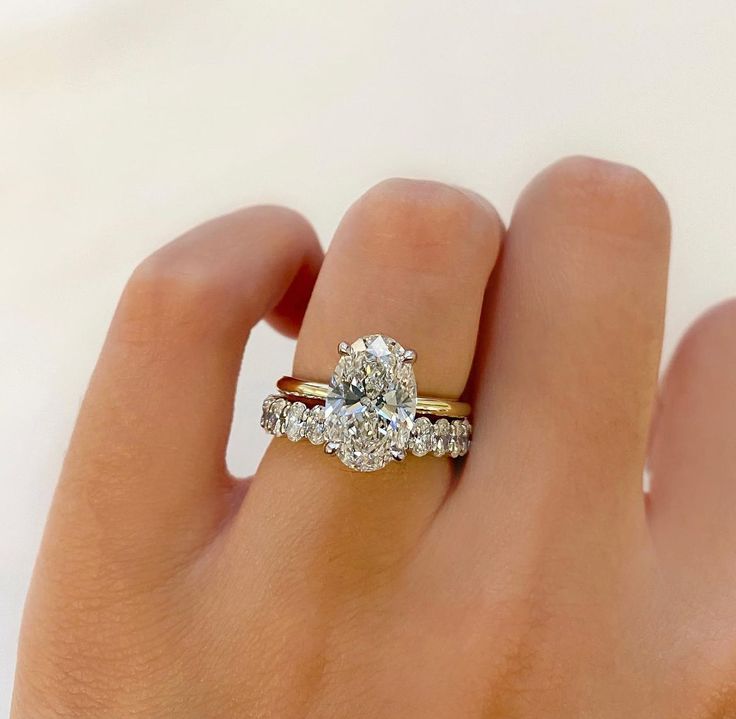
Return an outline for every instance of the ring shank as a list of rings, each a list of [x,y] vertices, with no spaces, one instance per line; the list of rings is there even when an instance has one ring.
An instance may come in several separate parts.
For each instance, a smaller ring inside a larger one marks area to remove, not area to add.
[[[465,402],[432,397],[417,397],[416,409],[417,415],[430,415],[442,417],[461,418],[468,417],[471,412],[471,405]],[[292,397],[324,401],[330,390],[329,385],[324,383],[299,379],[289,376],[283,376],[276,383],[278,389],[283,393]]]

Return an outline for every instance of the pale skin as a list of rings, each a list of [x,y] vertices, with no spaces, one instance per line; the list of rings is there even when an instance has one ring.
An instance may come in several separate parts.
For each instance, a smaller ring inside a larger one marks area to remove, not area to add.
[[[12,713],[14,719],[64,717],[434,718],[667,717],[690,719],[736,717],[736,303],[725,303],[702,317],[687,334],[658,388],[670,231],[667,205],[650,181],[635,169],[588,158],[566,158],[540,173],[523,192],[506,231],[489,203],[469,191],[427,181],[389,180],[371,189],[349,209],[325,258],[307,221],[283,207],[252,207],[199,226],[141,263],[126,286],[82,406],[51,510],[24,616]],[[294,374],[325,381],[336,363],[338,342],[381,331],[417,351],[415,370],[422,394],[468,398],[473,404],[474,442],[466,462],[414,456],[374,474],[354,474],[310,443],[274,439],[252,480],[234,481],[225,464],[235,386],[249,329],[263,318],[297,338]],[[653,478],[651,495],[642,493],[642,473],[647,462]]]

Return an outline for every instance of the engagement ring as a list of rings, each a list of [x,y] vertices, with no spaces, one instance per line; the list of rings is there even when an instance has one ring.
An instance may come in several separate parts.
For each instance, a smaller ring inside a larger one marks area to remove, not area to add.
[[[409,452],[419,457],[431,453],[436,456],[462,457],[468,452],[472,428],[467,418],[471,409],[467,403],[441,398],[418,396],[413,366],[417,359],[416,352],[404,348],[395,340],[383,334],[363,336],[351,344],[342,341],[337,348],[340,356],[329,384],[288,377],[281,378],[277,384],[279,392],[268,396],[263,403],[261,425],[270,434],[298,441],[305,437],[314,445],[323,445],[326,453],[335,455],[350,469],[367,472],[383,468],[389,461],[402,461]]]

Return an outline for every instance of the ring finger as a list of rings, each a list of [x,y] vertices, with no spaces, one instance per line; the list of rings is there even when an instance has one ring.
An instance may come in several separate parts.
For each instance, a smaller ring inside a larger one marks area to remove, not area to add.
[[[417,352],[415,371],[419,394],[458,398],[463,391],[472,364],[484,291],[499,248],[502,227],[494,210],[477,195],[436,182],[388,180],[371,189],[350,208],[338,229],[323,266],[305,316],[296,351],[294,372],[297,376],[326,382],[335,366],[337,343],[372,333],[384,333]],[[304,441],[295,444],[279,439],[272,444],[258,472],[240,516],[246,526],[256,514],[280,517],[279,530],[304,539],[306,525],[320,527],[320,540],[344,547],[347,541],[385,542],[395,549],[416,537],[440,504],[452,475],[450,460],[412,457],[400,464],[393,462],[372,475],[347,473],[341,462]]]

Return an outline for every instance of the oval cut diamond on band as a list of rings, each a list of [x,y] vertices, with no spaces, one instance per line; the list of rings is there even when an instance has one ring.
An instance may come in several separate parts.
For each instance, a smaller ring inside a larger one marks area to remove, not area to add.
[[[417,354],[401,346],[395,339],[379,334],[363,336],[351,344],[342,341],[338,348],[340,356],[329,385],[284,376],[277,384],[280,393],[267,396],[263,404],[261,426],[273,436],[286,436],[294,442],[306,437],[312,444],[324,444],[325,453],[336,455],[348,468],[366,473],[382,468],[389,462],[403,460],[407,454],[459,457],[468,453],[472,428],[467,418],[471,408],[464,402],[418,396],[413,367]]]

